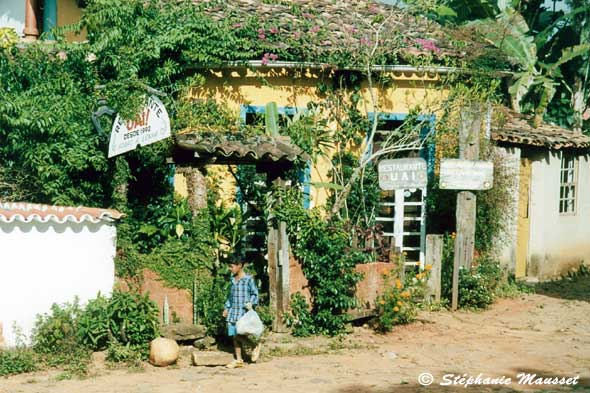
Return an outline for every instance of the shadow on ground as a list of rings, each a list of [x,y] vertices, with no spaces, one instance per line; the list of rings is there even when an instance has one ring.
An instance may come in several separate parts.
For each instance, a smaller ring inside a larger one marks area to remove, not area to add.
[[[523,368],[523,369],[514,370],[514,374],[510,376],[512,382],[508,385],[473,385],[465,388],[463,385],[443,386],[439,384],[442,380],[440,376],[436,377],[434,383],[428,386],[423,386],[419,384],[417,380],[406,383],[391,385],[387,387],[379,387],[374,385],[358,384],[349,385],[345,387],[334,390],[334,393],[416,393],[439,392],[460,393],[458,392],[507,393],[525,392],[527,393],[590,392],[590,377],[579,378],[577,384],[572,386],[548,385],[538,385],[531,383],[517,384],[521,373],[532,375],[529,381],[533,381],[539,378],[563,378],[566,380],[577,375],[568,375],[556,374],[549,371]],[[466,374],[461,372],[451,372],[455,375],[461,375]]]
[[[535,291],[539,294],[556,298],[572,300],[578,300],[590,302],[590,276],[580,276],[573,278],[564,278],[559,280],[540,283],[535,285]]]

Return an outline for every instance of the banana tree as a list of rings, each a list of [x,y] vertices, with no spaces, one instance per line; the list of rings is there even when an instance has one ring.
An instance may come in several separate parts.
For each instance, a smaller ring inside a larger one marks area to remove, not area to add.
[[[519,71],[514,74],[509,90],[512,108],[519,113],[522,111],[521,105],[524,97],[535,89],[538,94],[537,104],[535,110],[535,120],[536,126],[540,123],[544,114],[556,91],[556,86],[563,81],[560,70],[560,66],[580,56],[586,55],[590,49],[590,45],[582,44],[564,48],[559,59],[551,63],[544,63],[538,58],[537,45],[528,25],[522,15],[515,11],[512,7],[507,6],[493,19],[476,20],[470,23],[491,44],[502,50],[512,63],[518,67]]]

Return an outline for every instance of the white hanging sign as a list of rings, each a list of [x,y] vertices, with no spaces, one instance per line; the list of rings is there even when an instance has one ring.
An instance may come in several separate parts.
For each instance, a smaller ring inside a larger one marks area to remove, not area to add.
[[[108,157],[112,157],[135,149],[138,146],[145,146],[164,139],[171,136],[170,122],[168,114],[163,104],[159,98],[155,96],[150,96],[147,104],[142,111],[135,119],[126,121],[117,115],[114,122],[110,138]]]
[[[472,160],[452,159],[442,159],[440,167],[440,189],[447,189],[470,190],[487,190],[492,188],[493,184],[493,162]]]
[[[378,165],[379,186],[383,190],[388,190],[426,188],[427,182],[427,162],[422,158],[403,158],[401,159],[388,159],[380,161]]]

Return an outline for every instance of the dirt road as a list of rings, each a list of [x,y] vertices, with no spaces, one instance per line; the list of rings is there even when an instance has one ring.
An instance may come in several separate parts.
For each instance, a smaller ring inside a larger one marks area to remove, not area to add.
[[[162,369],[146,366],[144,371],[135,373],[123,370],[104,370],[97,375],[83,380],[56,381],[54,373],[37,373],[0,379],[0,393],[170,393],[203,392],[314,392],[353,393],[465,391],[463,385],[441,387],[442,376],[448,374],[502,378],[512,378],[511,383],[506,385],[475,386],[466,390],[475,392],[554,391],[568,391],[572,388],[547,385],[518,385],[516,375],[520,373],[532,373],[539,377],[580,377],[574,391],[590,391],[590,303],[588,299],[569,300],[558,297],[536,294],[514,299],[502,299],[489,310],[482,313],[450,312],[422,313],[419,322],[399,329],[387,335],[375,335],[366,329],[358,328],[349,338],[361,348],[340,350],[332,354],[293,356],[265,358],[261,363],[234,370],[190,366]],[[434,382],[425,388],[419,384],[417,376],[427,372],[433,375]]]

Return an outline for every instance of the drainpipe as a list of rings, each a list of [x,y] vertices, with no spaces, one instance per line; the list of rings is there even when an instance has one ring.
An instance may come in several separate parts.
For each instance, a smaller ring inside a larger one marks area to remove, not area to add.
[[[47,34],[47,38],[51,40],[54,38],[50,33],[51,29],[57,26],[57,0],[44,0],[43,17],[43,32]]]
[[[25,26],[24,30],[25,40],[32,41],[37,40],[39,36],[38,21],[37,15],[39,14],[39,9],[37,0],[25,0]]]

